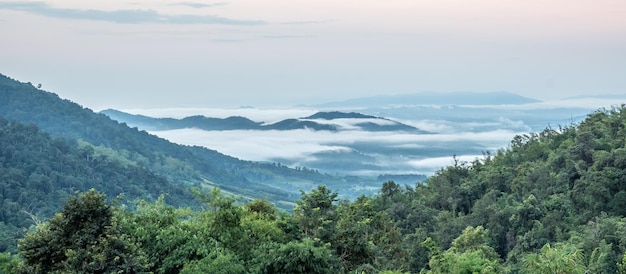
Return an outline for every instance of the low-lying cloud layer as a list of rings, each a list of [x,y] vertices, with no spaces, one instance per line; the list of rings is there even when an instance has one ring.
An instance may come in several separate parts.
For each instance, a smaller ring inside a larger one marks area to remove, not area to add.
[[[324,156],[335,158],[352,154],[364,154],[372,158],[370,163],[359,163],[365,166],[369,164],[379,166],[381,170],[371,170],[374,174],[393,173],[414,173],[431,174],[438,169],[450,163],[444,159],[451,160],[456,151],[462,153],[469,150],[470,155],[458,155],[463,159],[473,159],[484,150],[494,151],[506,145],[517,133],[505,130],[499,130],[477,133],[431,134],[420,134],[389,132],[339,131],[341,132],[315,131],[306,129],[285,131],[246,131],[242,130],[224,131],[206,131],[198,129],[178,129],[180,130],[155,131],[151,133],[177,143],[204,146],[241,159],[257,161],[286,162],[291,165],[309,167],[323,164],[318,161],[333,160],[337,159],[325,159]],[[368,173],[368,170],[350,170],[346,173]],[[465,145],[473,147],[462,147]]]
[[[206,131],[192,128],[150,132],[180,144],[204,146],[244,160],[278,162],[291,166],[302,166],[333,174],[377,175],[382,174],[422,174],[431,175],[441,168],[452,164],[454,155],[460,161],[472,161],[488,152],[493,153],[508,146],[515,135],[540,131],[548,127],[566,126],[580,121],[589,113],[602,107],[609,108],[619,100],[581,99],[570,99],[560,104],[553,102],[506,106],[423,106],[392,108],[385,107],[374,109],[346,110],[388,118],[431,133],[395,131],[365,132],[354,126],[357,122],[373,122],[369,119],[338,119],[330,120],[314,119],[319,123],[333,123],[339,125],[340,131],[316,131],[307,129],[254,131],[250,130]],[[175,117],[180,118],[193,115],[221,118],[233,116],[242,116],[258,122],[270,124],[284,119],[308,117],[320,110],[306,108],[276,109],[241,108],[237,109],[169,108],[171,109],[131,110],[124,111],[158,117]],[[375,121],[384,124],[386,120]]]

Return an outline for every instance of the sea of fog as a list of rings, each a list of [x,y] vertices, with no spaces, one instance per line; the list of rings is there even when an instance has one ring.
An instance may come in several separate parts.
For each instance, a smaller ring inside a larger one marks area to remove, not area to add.
[[[471,161],[484,157],[485,153],[494,153],[498,150],[506,148],[515,135],[537,132],[549,127],[554,129],[575,124],[583,120],[588,114],[601,108],[608,108],[622,104],[620,99],[590,99],[586,98],[518,105],[475,105],[469,106],[455,105],[400,105],[369,108],[318,109],[305,107],[265,109],[247,107],[230,109],[196,108],[127,109],[122,111],[154,117],[181,118],[196,115],[219,118],[242,116],[257,122],[272,123],[285,119],[306,117],[320,111],[351,111],[388,118],[431,132],[430,134],[398,131],[370,132],[349,129],[336,132],[305,129],[283,131],[279,130],[239,130],[209,131],[192,128],[158,131],[150,131],[150,133],[180,144],[203,146],[245,160],[268,162],[278,162],[289,166],[313,168],[325,173],[345,175],[416,174],[431,175],[443,167],[453,164],[454,160]]]

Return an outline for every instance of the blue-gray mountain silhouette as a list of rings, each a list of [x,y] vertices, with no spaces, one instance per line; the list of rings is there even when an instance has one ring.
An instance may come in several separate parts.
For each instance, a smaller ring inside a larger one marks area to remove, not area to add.
[[[170,118],[155,118],[143,115],[131,114],[112,109],[108,109],[100,112],[115,120],[126,123],[131,126],[146,130],[167,130],[189,128],[195,128],[209,131],[214,130],[284,130],[307,129],[318,131],[337,131],[344,130],[339,123],[333,123],[333,120],[343,119],[343,121],[353,122],[353,126],[360,130],[369,131],[408,131],[416,133],[429,133],[429,132],[392,120],[385,118],[353,112],[348,113],[336,111],[328,112],[319,112],[307,117],[286,119],[272,124],[266,124],[254,121],[246,117],[234,116],[223,118],[215,118],[200,116],[191,116],[180,119]]]

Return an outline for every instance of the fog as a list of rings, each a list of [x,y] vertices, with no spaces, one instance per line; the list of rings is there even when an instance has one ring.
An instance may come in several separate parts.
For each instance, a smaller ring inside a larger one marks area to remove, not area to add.
[[[378,108],[342,109],[347,112],[352,111],[386,118],[390,120],[362,118],[356,119],[305,119],[323,124],[330,123],[338,127],[338,131],[304,129],[292,130],[245,130],[207,131],[194,128],[155,131],[151,133],[179,144],[203,146],[244,160],[281,163],[293,167],[306,167],[332,174],[355,175],[406,174],[420,174],[431,175],[441,168],[451,164],[455,156],[462,161],[472,161],[485,153],[505,149],[516,135],[537,132],[549,127],[556,128],[578,123],[590,113],[599,109],[620,105],[623,99],[615,98],[575,98],[559,101],[512,105],[484,105],[480,106],[442,105],[386,106]],[[263,109],[243,107],[234,109],[188,108],[128,109],[122,111],[156,117],[166,117],[181,118],[194,115],[219,118],[242,116],[257,122],[268,124],[291,118],[302,118],[327,110],[305,107]],[[430,133],[403,131],[365,131],[356,126],[359,122],[374,122],[380,124],[394,124],[394,120]]]
[[[449,165],[453,156],[457,155],[460,159],[470,161],[479,156],[482,151],[494,151],[505,146],[518,133],[506,130],[497,130],[486,132],[462,132],[443,134],[419,134],[392,132],[368,132],[352,130],[335,132],[325,131],[315,131],[307,129],[284,131],[273,130],[269,131],[234,130],[230,131],[207,131],[191,128],[162,131],[152,131],[151,133],[179,144],[196,145],[213,149],[225,154],[246,160],[269,162],[280,162],[293,166],[302,166],[318,168],[324,171],[335,171],[342,168],[337,166],[332,170],[321,168],[323,160],[336,160],[340,157],[350,157],[350,161],[359,161],[363,157],[354,157],[349,154],[360,154],[370,160],[360,164],[369,164],[379,166],[374,170],[346,168],[345,174],[366,174],[371,175],[388,173],[432,174],[443,166]],[[458,153],[454,152],[458,146]],[[463,149],[464,144],[469,145]],[[469,155],[463,154],[470,151]],[[352,162],[351,165],[359,164]]]

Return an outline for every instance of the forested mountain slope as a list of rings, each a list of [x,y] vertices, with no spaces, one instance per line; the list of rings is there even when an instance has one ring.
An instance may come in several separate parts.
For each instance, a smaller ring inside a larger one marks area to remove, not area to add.
[[[113,154],[113,156],[142,166],[166,177],[176,183],[188,183],[192,185],[216,185],[229,192],[250,197],[267,198],[278,203],[290,204],[297,198],[299,189],[310,189],[312,185],[319,183],[342,184],[342,180],[306,169],[295,170],[280,165],[249,162],[224,155],[216,151],[198,147],[181,146],[112,120],[105,115],[96,113],[75,103],[60,98],[55,94],[39,90],[29,83],[21,83],[0,74],[0,117],[25,123],[34,123],[45,132],[71,140],[79,139],[94,146],[97,152]]]
[[[567,125],[515,137],[508,147],[471,162],[456,161],[422,183],[412,186],[386,182],[376,196],[340,201],[337,193],[323,186],[303,194],[291,213],[281,212],[265,200],[237,200],[216,190],[199,198],[205,205],[194,210],[167,205],[162,199],[154,203],[139,202],[137,209],[107,206],[101,195],[92,191],[69,200],[59,214],[29,233],[20,244],[20,257],[0,253],[0,272],[15,269],[70,272],[119,271],[126,269],[159,273],[209,273],[225,269],[234,273],[414,273],[626,273],[626,106],[593,112],[579,125]],[[43,202],[77,188],[84,189],[82,174],[72,170],[86,170],[98,191],[120,192],[101,182],[109,181],[108,169],[120,170],[120,184],[132,195],[148,195],[133,186],[163,179],[145,171],[142,166],[165,173],[176,171],[175,166],[192,181],[203,177],[202,163],[209,163],[230,178],[277,178],[272,168],[294,177],[301,175],[322,176],[312,171],[298,171],[275,165],[263,169],[260,164],[243,162],[233,158],[215,164],[220,155],[203,149],[173,145],[150,135],[124,126],[28,85],[5,79],[0,82],[0,103],[6,116],[32,122],[56,121],[48,126],[52,135],[81,138],[73,142],[50,138],[35,127],[4,121],[2,181],[11,185],[0,188],[1,194],[14,198],[2,200],[2,216],[11,226],[29,224],[26,215],[15,218],[23,205],[29,213],[35,209],[53,207]],[[14,250],[14,236],[4,233],[5,248]],[[28,99],[47,103],[52,112],[42,109]],[[64,135],[61,126],[55,130],[58,120],[69,125]],[[49,190],[43,193],[27,194],[30,188]],[[110,154],[115,161],[97,161]],[[96,172],[98,163],[105,163],[102,173]],[[63,192],[52,191],[58,181]],[[57,173],[63,180],[45,177]],[[12,231],[5,225],[0,232]],[[20,158],[32,154],[28,161]]]
[[[194,200],[190,190],[180,185],[171,184],[166,178],[159,176],[140,166],[125,164],[106,156],[96,155],[92,146],[80,146],[77,142],[69,143],[65,139],[53,138],[42,132],[33,124],[26,125],[0,118],[0,253],[14,244],[14,235],[18,235],[26,228],[35,223],[37,217],[43,219],[50,217],[59,210],[64,201],[76,191],[86,191],[93,187],[113,198],[121,194],[126,200],[143,199],[153,200],[162,194],[168,194],[167,201],[177,205],[191,205]]]
[[[572,266],[573,270],[562,273],[615,273],[626,249],[626,109],[622,107],[597,111],[577,126],[567,126],[515,137],[508,148],[471,163],[459,162],[442,170],[415,188],[400,188],[393,184],[384,186],[378,199],[408,239],[415,239],[413,247],[430,237],[430,254],[425,247],[414,248],[413,269],[436,266],[449,271],[466,259],[476,263],[488,257],[458,251],[452,242],[468,227],[484,227],[486,231],[484,244],[495,251],[501,263],[514,273],[521,269],[536,269],[524,273],[543,273],[539,267]],[[438,256],[432,256],[435,249],[440,251]]]
[[[0,253],[0,269],[16,269],[76,272],[92,271],[95,267],[109,271],[151,271],[155,273],[213,273],[220,270],[230,273],[526,273],[626,273],[626,107],[594,112],[581,124],[516,137],[509,147],[469,163],[458,161],[416,186],[402,186],[390,181],[383,184],[379,193],[371,198],[363,196],[351,201],[338,199],[338,194],[323,186],[302,195],[291,214],[278,211],[269,202],[258,200],[237,204],[233,198],[222,194],[216,189],[200,198],[206,206],[196,210],[172,207],[159,200],[155,203],[140,203],[136,210],[106,207],[100,194],[92,192],[70,199],[61,212],[43,226],[27,235],[20,243],[20,257]],[[65,224],[77,217],[76,211],[100,217],[87,222],[83,227],[101,227],[83,232],[85,228]],[[112,258],[117,253],[118,260],[101,260],[97,258]],[[112,226],[98,226],[96,220]],[[53,261],[46,254],[57,254]],[[104,219],[99,212],[108,212]],[[83,244],[91,240],[95,245]]]

